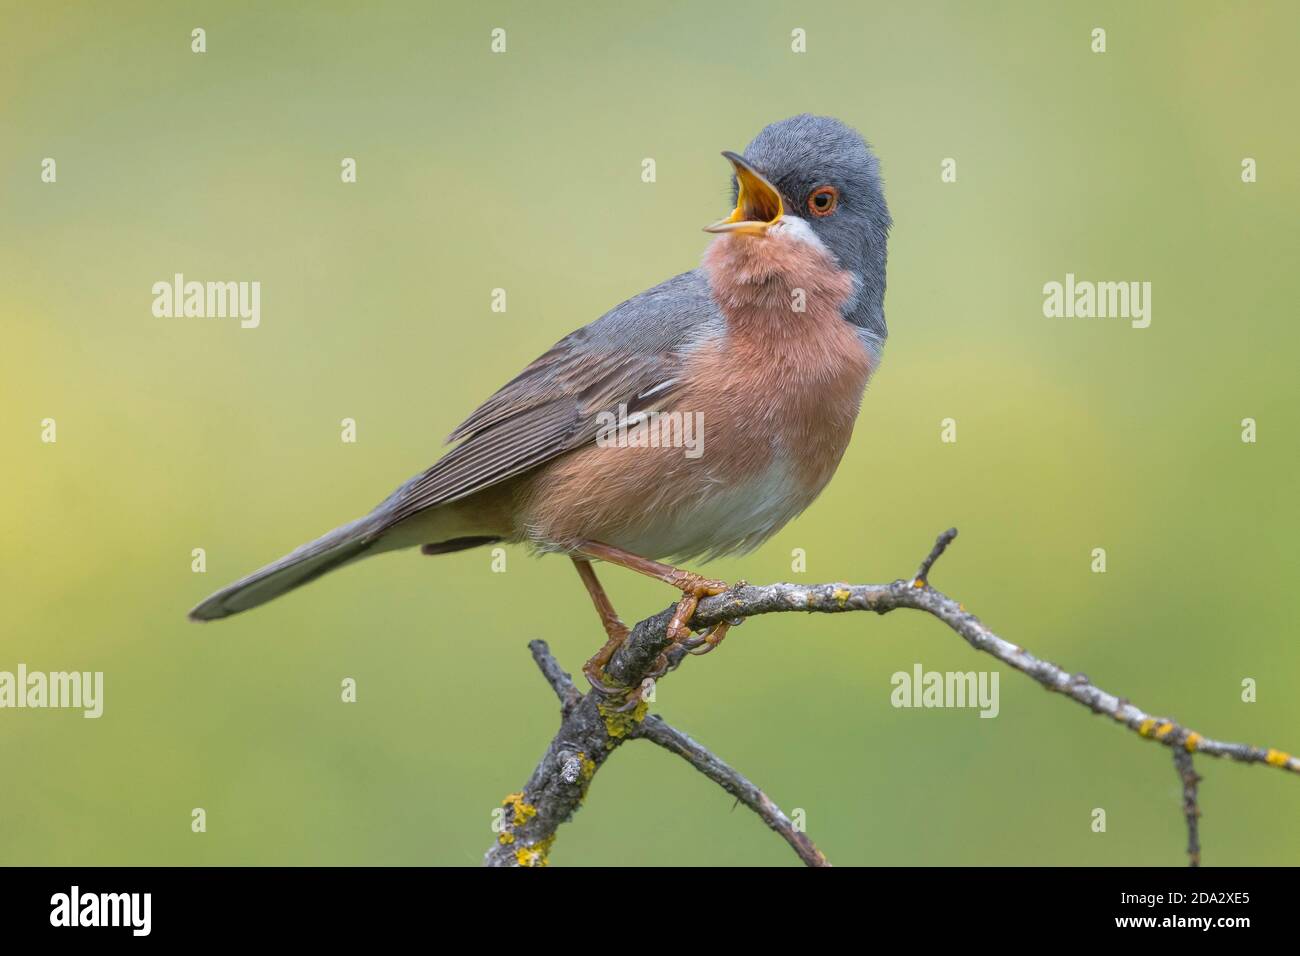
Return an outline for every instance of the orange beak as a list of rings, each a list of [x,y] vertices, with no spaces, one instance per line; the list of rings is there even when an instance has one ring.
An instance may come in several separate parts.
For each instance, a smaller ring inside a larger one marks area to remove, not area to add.
[[[725,150],[722,155],[732,163],[738,183],[738,195],[736,208],[728,217],[705,227],[705,231],[715,233],[736,232],[762,236],[780,220],[783,214],[783,204],[779,193],[773,185],[736,153]]]

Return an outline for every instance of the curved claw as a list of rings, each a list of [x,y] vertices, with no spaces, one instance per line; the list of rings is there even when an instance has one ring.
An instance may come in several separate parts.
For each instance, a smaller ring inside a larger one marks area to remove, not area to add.
[[[695,656],[702,656],[711,652],[718,647],[734,623],[728,621],[724,621],[715,625],[706,632],[693,647],[687,647],[687,652]]]
[[[583,673],[595,692],[604,697],[616,696],[627,692],[627,688],[623,686],[608,684],[602,680],[603,672],[595,671],[584,665]]]
[[[668,671],[670,665],[667,650],[659,654],[651,670],[647,672],[642,682],[647,678],[653,681],[656,681],[663,677]]]
[[[618,706],[610,708],[617,713],[626,713],[635,709],[642,701],[642,688],[639,686],[629,693],[628,698],[625,702]]]

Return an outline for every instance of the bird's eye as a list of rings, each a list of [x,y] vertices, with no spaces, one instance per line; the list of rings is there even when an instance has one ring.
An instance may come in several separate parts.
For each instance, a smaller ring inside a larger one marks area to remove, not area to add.
[[[808,196],[807,205],[811,214],[818,217],[825,217],[834,212],[838,202],[838,190],[833,186],[826,185],[817,188]]]

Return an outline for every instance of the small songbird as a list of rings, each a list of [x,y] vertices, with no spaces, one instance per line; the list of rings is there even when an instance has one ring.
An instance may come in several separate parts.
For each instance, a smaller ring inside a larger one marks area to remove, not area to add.
[[[589,563],[597,559],[654,577],[682,591],[668,634],[698,654],[715,648],[727,625],[691,638],[690,620],[699,598],[724,591],[726,585],[673,565],[753,550],[808,506],[828,483],[847,447],[866,385],[880,359],[887,332],[883,308],[890,219],[875,158],[859,133],[834,118],[800,115],[766,126],[741,155],[723,152],[733,168],[734,212],[705,229],[714,235],[699,267],[643,292],[564,338],[483,403],[447,439],[456,445],[425,472],[406,482],[373,510],[208,597],[189,613],[195,621],[221,618],[256,606],[365,556],[419,546],[425,554],[441,554],[501,542],[525,543],[538,552],[559,552],[571,557],[600,615],[608,640],[583,670],[599,690],[608,659],[627,634]]]

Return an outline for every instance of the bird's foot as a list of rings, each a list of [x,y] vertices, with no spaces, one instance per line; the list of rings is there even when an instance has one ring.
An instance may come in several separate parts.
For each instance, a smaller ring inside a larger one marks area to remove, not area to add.
[[[693,572],[676,570],[669,583],[683,591],[683,597],[677,605],[666,629],[666,637],[675,644],[680,644],[689,638],[691,634],[690,621],[701,598],[723,593],[729,588],[725,582],[706,578]]]
[[[627,638],[631,631],[618,620],[607,622],[606,627],[608,638],[606,642],[583,666],[583,673],[596,693],[607,698],[628,693],[628,687],[608,682],[605,670],[614,654]]]
[[[583,673],[597,694],[607,699],[624,698],[617,706],[610,705],[609,709],[615,712],[627,712],[632,710],[641,702],[646,683],[652,684],[664,675],[671,666],[667,648],[659,654],[650,670],[644,676],[639,685],[630,688],[610,681],[605,669],[613,655],[626,639],[629,632],[624,625],[622,635],[611,634],[610,639],[583,667]]]

